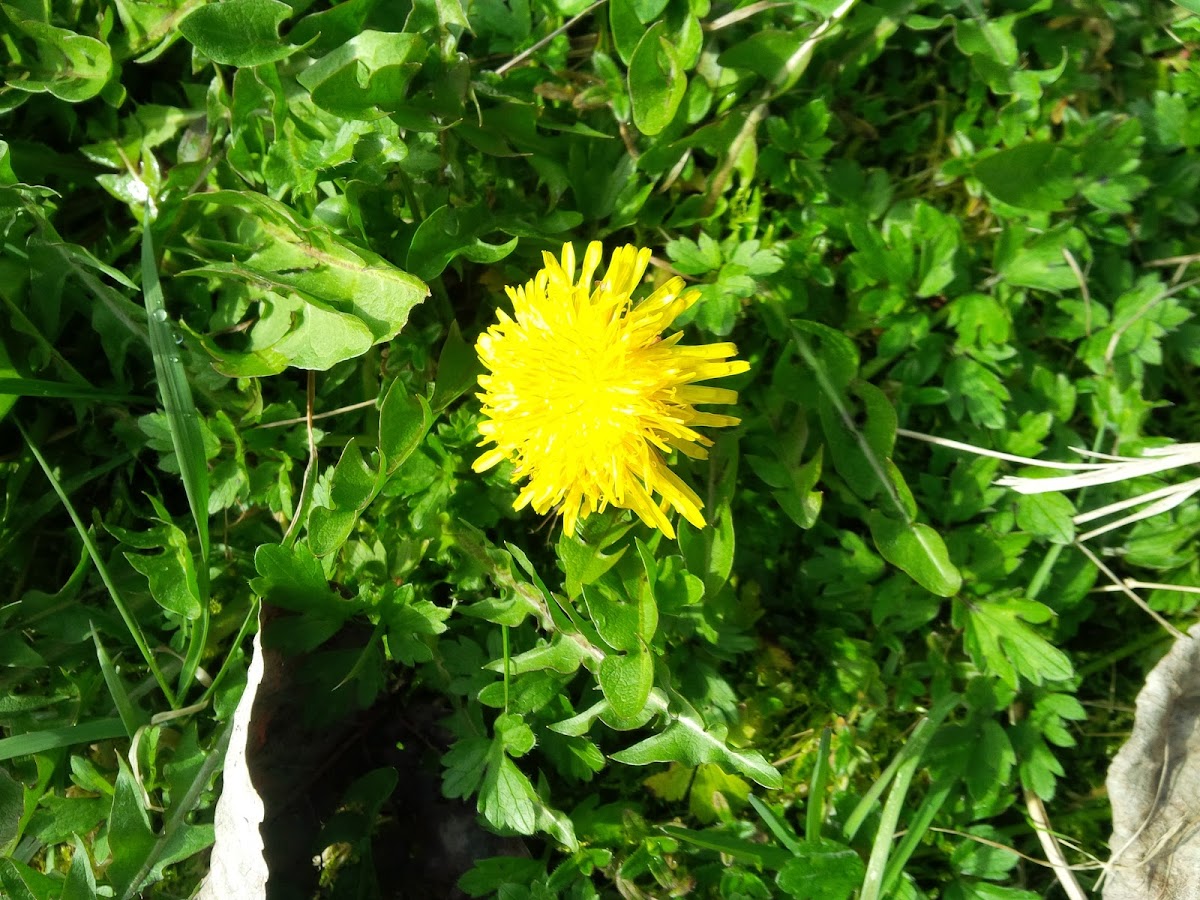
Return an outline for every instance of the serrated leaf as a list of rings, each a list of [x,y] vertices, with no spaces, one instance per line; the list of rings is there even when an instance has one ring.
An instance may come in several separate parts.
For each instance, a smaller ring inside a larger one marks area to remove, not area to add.
[[[322,370],[360,354],[372,345],[394,338],[406,324],[410,311],[429,294],[425,284],[374,253],[345,240],[321,224],[307,220],[283,204],[259,193],[220,191],[194,195],[197,202],[214,206],[214,215],[228,215],[241,235],[238,259],[232,262],[213,253],[206,264],[185,273],[192,275],[213,275],[244,282],[264,304],[263,313],[250,331],[248,349],[230,354],[208,339],[202,345],[214,358],[214,365],[223,372],[228,364],[240,365],[248,354],[253,354],[258,374],[267,374],[283,360],[285,365]]]
[[[987,600],[976,600],[962,603],[960,608],[965,619],[965,643],[980,667],[999,677],[1015,689],[1021,675],[1034,684],[1069,680],[1075,674],[1068,656],[1036,632],[1030,625],[1045,622],[1053,616],[1053,612],[1041,603],[1009,597]]]
[[[533,834],[537,827],[537,814],[538,798],[529,780],[505,754],[502,744],[497,741],[492,743],[488,758],[487,769],[480,787],[478,801],[478,810],[492,827],[528,835]]]
[[[1074,520],[1075,507],[1067,497],[1057,491],[1036,494],[1020,495],[1017,499],[1016,519],[1018,527],[1027,532],[1041,538],[1047,539],[1056,544],[1069,544],[1074,541],[1076,532]]]

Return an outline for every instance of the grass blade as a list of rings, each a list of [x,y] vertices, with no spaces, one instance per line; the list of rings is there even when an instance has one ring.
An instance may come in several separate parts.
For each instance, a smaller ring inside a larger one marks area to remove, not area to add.
[[[879,826],[874,839],[859,900],[878,900],[882,893],[884,878],[892,852],[892,845],[909,787],[918,770],[921,759],[933,735],[942,721],[960,699],[957,695],[950,695],[935,706],[914,732],[913,737],[896,756],[900,762],[895,771],[895,777],[881,816]]]
[[[900,767],[910,755],[921,756],[935,729],[961,699],[958,694],[951,694],[938,703],[931,712],[918,723],[910,737],[885,770],[860,801],[846,821],[843,831],[846,841],[852,841],[874,804],[883,793]]]
[[[110,718],[77,725],[43,730],[0,739],[0,761],[80,744],[112,739],[127,737],[124,723],[118,718]]]
[[[198,568],[203,584],[201,593],[206,605],[207,562],[209,551],[208,513],[209,483],[207,463],[199,422],[199,415],[194,403],[186,373],[178,353],[165,307],[162,289],[158,274],[149,225],[143,229],[142,248],[142,286],[148,318],[150,344],[160,395],[166,415],[184,486],[200,540],[201,564]]]
[[[149,339],[159,390],[185,490],[199,541],[199,557],[196,569],[200,592],[201,614],[193,625],[179,683],[180,695],[185,695],[194,677],[204,650],[209,631],[208,566],[210,543],[208,525],[209,475],[198,413],[183,364],[178,353],[166,310],[155,258],[150,225],[147,221],[142,234],[142,285],[148,320]]]
[[[809,841],[819,840],[824,819],[824,801],[829,769],[828,759],[831,737],[831,729],[826,727],[822,730],[817,751],[817,757],[812,780],[810,785],[805,824],[805,838]]]
[[[117,709],[118,714],[128,734],[133,735],[139,727],[147,723],[149,718],[143,711],[139,710],[133,701],[120,675],[103,645],[97,633],[93,628],[92,635],[96,648],[98,659],[106,685]]]
[[[83,524],[59,481],[35,444],[19,421],[13,419],[31,452],[69,515],[113,602],[126,625],[135,644],[145,660],[147,665],[172,708],[177,706],[175,694],[167,683],[151,652],[140,626],[129,610],[111,577],[90,532]]]

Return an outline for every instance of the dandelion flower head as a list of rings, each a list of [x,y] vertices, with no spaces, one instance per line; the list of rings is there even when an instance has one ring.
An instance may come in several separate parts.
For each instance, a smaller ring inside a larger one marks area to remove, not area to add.
[[[697,405],[736,403],[737,392],[697,383],[747,371],[748,363],[732,359],[737,349],[732,343],[681,345],[682,331],[663,337],[662,332],[700,297],[697,291],[683,292],[683,279],[674,276],[639,302],[632,299],[649,263],[652,251],[628,245],[616,249],[602,278],[593,281],[603,259],[600,242],[589,243],[578,274],[573,244],[563,246],[561,260],[544,252],[544,268],[524,286],[506,288],[514,314],[499,310],[497,323],[480,336],[475,347],[487,372],[479,377],[484,420],[479,425],[483,446],[491,445],[473,464],[481,472],[507,459],[514,463],[513,482],[525,482],[513,505],[518,510],[528,505],[541,514],[558,507],[568,534],[574,532],[577,521],[608,506],[629,509],[647,524],[675,537],[667,512],[672,508],[697,527],[704,527],[701,499],[666,464],[665,458],[673,449],[693,458],[704,458],[712,441],[696,429],[738,425],[739,418],[696,410]]]

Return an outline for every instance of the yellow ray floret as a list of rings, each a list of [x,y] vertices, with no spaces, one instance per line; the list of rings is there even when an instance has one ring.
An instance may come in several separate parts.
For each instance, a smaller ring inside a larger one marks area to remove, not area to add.
[[[640,302],[631,299],[649,263],[651,251],[628,245],[616,249],[601,280],[593,282],[602,260],[602,244],[593,241],[586,250],[577,279],[573,244],[565,243],[560,260],[545,252],[544,267],[526,286],[506,288],[514,313],[498,312],[499,321],[480,336],[475,347],[488,373],[479,377],[484,420],[480,423],[481,446],[492,445],[473,464],[481,472],[507,459],[514,463],[513,482],[525,481],[513,507],[531,506],[540,514],[558,506],[568,533],[573,533],[578,520],[609,505],[630,510],[671,538],[675,532],[665,512],[672,508],[697,527],[704,527],[701,498],[665,465],[664,455],[675,449],[692,458],[703,458],[712,442],[695,429],[738,425],[736,417],[697,411],[694,404],[728,404],[736,401],[736,391],[694,384],[747,371],[748,363],[731,359],[737,352],[733,343],[681,346],[682,333],[660,336],[675,318],[700,298],[697,291],[682,292],[683,279],[673,277]]]

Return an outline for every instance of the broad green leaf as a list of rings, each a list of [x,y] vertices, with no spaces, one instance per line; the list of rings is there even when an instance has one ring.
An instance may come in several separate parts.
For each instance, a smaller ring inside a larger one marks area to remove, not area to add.
[[[197,195],[198,202],[214,205],[218,214],[228,215],[243,236],[239,261],[228,262],[213,253],[211,262],[186,274],[228,277],[246,283],[265,304],[262,315],[251,330],[248,349],[228,354],[211,341],[204,344],[219,371],[227,365],[243,366],[247,354],[254,354],[257,375],[282,370],[281,359],[300,368],[325,369],[364,352],[370,345],[393,339],[406,324],[410,310],[429,294],[426,285],[370,251],[354,245],[264,195],[245,192],[222,191]]]
[[[447,408],[453,401],[477,385],[477,378],[483,371],[473,347],[464,342],[457,320],[451,324],[439,356],[434,393],[429,404],[434,413],[439,413]]]
[[[428,403],[419,395],[411,395],[401,380],[395,380],[389,388],[380,407],[379,420],[379,450],[384,462],[384,471],[389,475],[396,471],[421,444],[433,421],[433,413]]]
[[[375,120],[405,104],[408,84],[419,69],[429,49],[427,39],[417,34],[364,30],[301,72],[296,80],[311,93],[312,101],[319,107],[344,119]]]
[[[364,460],[355,440],[347,443],[330,479],[328,501],[332,506],[315,506],[310,511],[308,521],[309,546],[319,558],[341,547],[349,536],[358,517],[375,496],[378,482],[377,474]]]
[[[32,67],[20,73],[20,77],[6,77],[5,85],[8,89],[32,93],[47,92],[59,99],[76,104],[94,98],[103,91],[113,72],[112,54],[108,44],[95,38],[51,25],[25,15],[20,4],[6,4],[2,9],[15,28],[36,42],[38,53],[32,60],[12,60],[19,67],[26,62]]]
[[[292,7],[280,0],[221,0],[198,7],[179,23],[179,31],[202,53],[218,64],[242,67],[257,66],[281,60],[292,54],[297,48],[281,41],[278,33],[280,25],[293,14]]]
[[[866,869],[860,855],[849,847],[828,839],[803,840],[797,853],[779,869],[775,882],[792,900],[846,900],[861,886]]]
[[[624,598],[604,585],[593,587],[585,586],[583,592],[592,624],[601,638],[612,648],[619,651],[633,651],[648,645],[657,629],[658,613],[652,593],[643,591],[637,598]]]
[[[727,729],[721,725],[706,727],[690,716],[681,716],[671,720],[664,730],[627,749],[611,755],[612,760],[629,765],[646,765],[658,762],[676,762],[693,767],[705,763],[724,765],[750,778],[762,786],[777,789],[783,785],[781,775],[756,751],[739,751],[729,747],[726,741]]]
[[[664,36],[665,25],[660,22],[651,27],[640,39],[629,62],[628,84],[632,103],[634,123],[643,134],[654,135],[664,130],[674,117],[685,95],[687,81],[674,47]]]
[[[150,555],[126,552],[124,556],[133,568],[147,578],[151,595],[164,609],[190,620],[198,619],[201,615],[201,597],[194,566],[190,555],[172,542],[162,553]]]
[[[117,897],[124,900],[141,895],[144,888],[163,879],[166,866],[191,856],[209,847],[215,838],[211,824],[191,824],[188,819],[202,791],[206,789],[223,757],[229,731],[228,726],[217,747],[207,754],[199,753],[197,747],[190,755],[183,748],[183,763],[177,762],[170,790],[171,805],[164,816],[160,832],[153,830],[142,799],[142,794],[123,758],[118,758],[119,768],[109,821],[109,840],[114,856],[106,872]],[[193,748],[195,728],[193,724],[190,736]]]
[[[515,831],[521,834],[533,834],[537,827],[537,807],[539,800],[529,780],[505,754],[503,746],[499,741],[494,741],[487,757],[487,768],[479,790],[478,809],[486,821],[494,828]]]
[[[891,404],[878,388],[864,381],[855,381],[852,388],[862,402],[863,418],[857,419],[847,414],[849,399],[835,400],[823,395],[819,406],[823,431],[831,451],[830,457],[834,467],[858,496],[865,500],[874,500],[881,492],[895,494],[895,480],[890,476],[885,461],[889,461],[894,444],[897,420]]]
[[[635,0],[610,0],[608,14],[610,32],[619,56],[624,64],[629,65],[638,44],[646,32],[645,25],[638,16],[638,8]]]
[[[251,589],[269,603],[298,612],[320,611],[335,603],[335,598],[322,570],[320,563],[312,553],[301,545],[291,548],[274,544],[263,544],[255,552],[255,565],[260,577],[249,582]]]
[[[630,718],[639,715],[646,706],[653,685],[654,675],[653,655],[647,649],[638,649],[624,654],[610,653],[600,663],[598,673],[599,682],[605,696],[614,712],[621,717]]]
[[[448,206],[442,206],[435,210],[421,223],[413,237],[407,257],[406,266],[417,277],[427,280],[435,278],[443,272],[449,263],[460,256],[472,262],[483,264],[492,264],[508,256],[519,242],[515,237],[501,244],[489,244],[480,239],[479,234],[490,230],[486,224],[485,212],[481,209],[456,210]]]
[[[1070,544],[1075,540],[1076,529],[1074,521],[1075,507],[1067,497],[1057,491],[1044,493],[1023,495],[1018,496],[1016,516],[1018,527],[1029,533],[1057,544]]]
[[[628,528],[626,527],[602,534],[569,535],[564,530],[556,546],[559,559],[565,571],[567,595],[572,598],[578,597],[585,586],[594,583],[620,560],[628,547],[623,546],[615,552],[607,554],[602,552],[617,540]]]
[[[902,570],[929,591],[943,597],[955,596],[962,585],[962,575],[950,560],[946,546],[940,535],[931,527],[922,523],[897,520],[873,508],[868,514],[868,522],[875,545],[883,557]]]
[[[0,860],[0,884],[3,888],[5,900],[59,900],[62,884],[59,879],[50,877],[15,859],[5,858]]]
[[[136,881],[141,874],[141,864],[152,852],[155,841],[148,814],[143,804],[141,791],[123,758],[118,757],[119,768],[108,825],[109,840],[113,853],[113,858],[108,868],[107,876],[118,896],[135,892],[140,886]]]
[[[744,40],[723,51],[718,58],[718,64],[725,67],[752,71],[768,81],[774,81],[784,72],[789,61],[809,36],[802,29],[764,29],[754,33]]]
[[[515,676],[528,672],[550,669],[566,675],[576,671],[587,657],[584,647],[576,638],[558,633],[549,642],[509,658],[507,669],[510,675]],[[505,671],[505,663],[502,658],[488,664],[486,668],[491,671],[501,672]]]
[[[441,762],[446,768],[442,781],[442,794],[451,799],[468,797],[475,792],[484,774],[493,746],[493,741],[483,737],[473,737],[457,740],[441,758]]]
[[[1075,163],[1069,151],[1055,144],[1047,142],[1031,142],[997,152],[978,161],[974,167],[974,174],[992,196],[1008,205],[1027,210],[1052,211],[1060,209],[1075,193]]]

